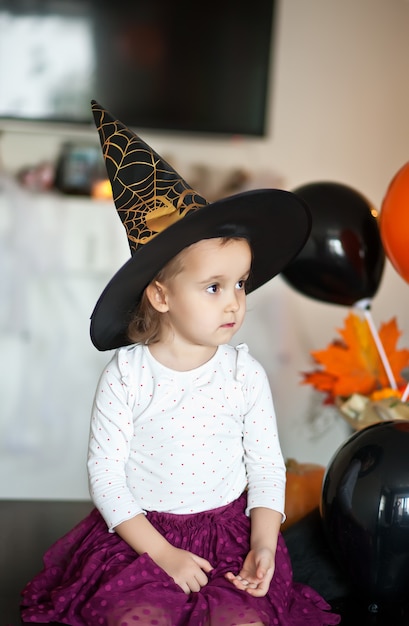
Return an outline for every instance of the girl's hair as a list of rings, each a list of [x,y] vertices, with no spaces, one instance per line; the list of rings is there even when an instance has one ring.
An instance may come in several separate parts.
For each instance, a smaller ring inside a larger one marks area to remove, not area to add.
[[[163,314],[157,311],[151,304],[147,296],[145,288],[141,299],[130,319],[127,331],[128,338],[131,343],[138,343],[149,344],[159,341]],[[172,279],[181,272],[184,266],[184,258],[190,245],[174,257],[159,271],[150,284],[157,282],[166,283]],[[220,244],[224,246],[227,242],[242,240],[244,237],[220,237]]]
[[[143,292],[142,297],[135,310],[130,320],[127,332],[129,340],[133,343],[141,343],[145,344],[154,343],[159,340],[162,320],[161,319],[162,314],[153,307],[150,302],[145,288]],[[184,249],[179,254],[174,257],[159,271],[150,284],[154,284],[156,281],[164,283],[171,280],[183,269]]]

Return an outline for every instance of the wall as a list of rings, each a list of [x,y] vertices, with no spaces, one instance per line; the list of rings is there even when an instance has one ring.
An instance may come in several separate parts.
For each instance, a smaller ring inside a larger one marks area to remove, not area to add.
[[[173,155],[175,165],[186,177],[192,163],[245,168],[257,174],[255,184],[277,176],[288,190],[311,181],[330,180],[346,183],[364,193],[378,209],[392,176],[408,160],[409,150],[409,86],[407,81],[409,2],[400,0],[280,0],[268,137],[261,139],[236,138],[232,140],[181,138],[152,134],[143,137],[160,153]],[[0,497],[86,497],[85,456],[90,404],[97,377],[107,357],[89,346],[88,319],[99,290],[127,255],[127,243],[115,224],[117,219],[104,204],[104,219],[118,236],[102,268],[85,256],[88,273],[75,266],[75,260],[89,253],[90,236],[97,260],[107,231],[98,229],[97,239],[89,232],[81,236],[83,206],[79,200],[70,201],[70,210],[64,213],[64,200],[52,197],[56,213],[49,219],[49,206],[40,210],[41,222],[31,210],[31,197],[16,199],[8,176],[23,166],[54,157],[68,132],[57,134],[46,128],[39,131],[6,130],[1,137],[2,184],[8,198],[15,197],[14,232],[23,232],[18,225],[24,222],[27,239],[18,238],[16,259],[22,260],[28,284],[30,307],[23,310],[33,332],[17,339],[15,333],[25,323],[2,304],[1,354],[3,358],[2,395],[5,399],[0,420]],[[346,308],[310,300],[289,287],[278,277],[249,297],[249,314],[237,340],[249,343],[252,353],[265,364],[273,387],[284,455],[302,460],[326,463],[350,431],[333,410],[322,406],[320,397],[308,388],[300,385],[300,372],[311,367],[310,350],[326,347],[348,312]],[[409,344],[409,322],[405,313],[409,303],[409,287],[388,263],[380,287],[371,305],[376,326],[396,315],[402,331],[401,346]],[[51,273],[61,260],[61,240],[55,233],[62,233],[67,213],[71,216],[63,255],[65,274]],[[10,206],[6,217],[2,216],[3,251],[9,249]],[[27,258],[28,240],[35,256]],[[8,272],[9,281],[16,282],[16,277]],[[29,339],[37,344],[29,350]],[[95,137],[92,128],[87,137]]]

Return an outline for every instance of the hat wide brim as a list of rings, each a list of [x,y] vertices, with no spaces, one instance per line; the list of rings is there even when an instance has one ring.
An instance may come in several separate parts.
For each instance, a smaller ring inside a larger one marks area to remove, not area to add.
[[[215,201],[193,212],[155,236],[149,243],[140,247],[116,273],[107,285],[98,300],[91,316],[90,336],[94,346],[101,351],[114,349],[131,343],[127,335],[128,324],[145,288],[165,265],[183,249],[203,239],[227,236],[243,236],[249,240],[254,255],[247,293],[252,292],[281,272],[300,252],[307,240],[311,229],[311,216],[305,202],[294,194],[280,189],[260,189],[242,193]]]

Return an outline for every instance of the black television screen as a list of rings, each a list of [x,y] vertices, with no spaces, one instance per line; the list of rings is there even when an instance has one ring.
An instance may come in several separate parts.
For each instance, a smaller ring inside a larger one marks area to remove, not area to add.
[[[95,99],[128,125],[141,129],[203,133],[263,136],[266,132],[274,31],[274,0],[258,0],[248,3],[226,0],[210,4],[181,0],[174,2],[167,0],[0,0],[0,119],[9,120],[91,124],[90,100]]]

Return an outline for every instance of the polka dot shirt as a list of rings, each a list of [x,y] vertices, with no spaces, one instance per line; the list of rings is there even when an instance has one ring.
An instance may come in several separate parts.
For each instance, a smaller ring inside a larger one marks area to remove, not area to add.
[[[111,531],[120,523],[140,513],[152,510],[184,514],[208,510],[228,504],[235,499],[248,487],[248,510],[258,505],[284,512],[285,466],[279,442],[276,420],[270,388],[265,371],[249,353],[245,343],[235,347],[227,345],[220,346],[211,360],[196,369],[182,372],[169,369],[154,359],[147,346],[135,344],[117,350],[102,374],[96,391],[92,413],[88,461],[90,493]]]

